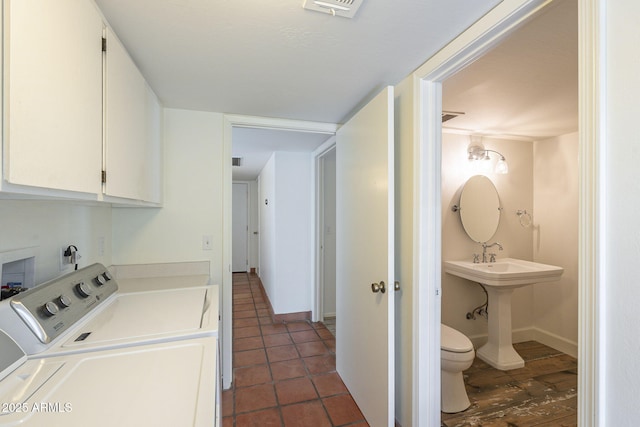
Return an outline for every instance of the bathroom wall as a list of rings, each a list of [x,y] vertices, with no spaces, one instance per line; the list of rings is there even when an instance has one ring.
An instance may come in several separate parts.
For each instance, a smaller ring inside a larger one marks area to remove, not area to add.
[[[556,282],[538,284],[514,290],[512,306],[514,341],[534,339],[577,357],[578,320],[578,133],[533,142],[513,141],[483,138],[485,148],[494,149],[506,156],[510,167],[508,175],[486,174],[497,188],[503,209],[499,227],[491,242],[498,241],[504,246],[504,252],[497,251],[499,258],[508,256],[561,266],[565,269],[562,278]],[[443,259],[471,259],[473,253],[481,252],[480,245],[471,241],[463,230],[458,213],[451,212],[451,206],[458,203],[462,186],[467,179],[476,173],[465,156],[470,142],[468,135],[444,134],[442,159],[443,233]],[[465,280],[443,273],[442,321],[466,334],[477,344],[485,342],[487,323],[485,319],[467,320],[465,314],[484,302],[484,295],[479,286]],[[516,213],[521,208],[532,214],[533,224],[527,228],[522,226]]]
[[[578,163],[578,133],[566,135],[541,141],[534,142],[534,222],[533,227],[534,261],[544,263],[562,266],[565,271],[559,281],[534,285],[534,327],[546,335],[538,340],[577,357],[578,325],[578,183],[579,176]]]
[[[516,211],[523,208],[530,212],[533,208],[533,143],[529,142],[484,138],[482,142],[485,148],[498,151],[506,157],[509,165],[509,174],[499,175],[492,172],[484,174],[495,184],[503,208],[497,232],[490,242],[500,242],[505,250],[499,251],[494,247],[498,257],[511,257],[533,260],[533,235],[531,231],[520,226]],[[459,203],[460,192],[467,179],[474,175],[480,174],[468,160],[467,150],[470,144],[470,137],[466,135],[444,133],[442,147],[442,260],[471,260],[473,254],[482,252],[481,245],[471,240],[464,231],[458,213],[451,210],[452,206]],[[476,345],[485,341],[487,332],[487,320],[481,317],[476,320],[466,320],[466,313],[485,302],[485,295],[479,285],[443,272],[442,277],[442,322],[461,331],[472,339]],[[530,331],[534,319],[533,292],[532,286],[514,290],[512,302],[512,324],[514,331],[514,341],[519,339],[518,330]]]

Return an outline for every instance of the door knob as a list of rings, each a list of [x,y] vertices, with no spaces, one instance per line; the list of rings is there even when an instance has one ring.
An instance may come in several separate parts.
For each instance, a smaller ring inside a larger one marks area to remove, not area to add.
[[[400,289],[400,285],[399,281],[395,281],[394,284],[394,289],[395,291],[399,291]]]
[[[384,281],[382,281],[378,284],[379,283],[372,283],[371,288],[373,293],[382,292],[380,293],[385,293],[386,291],[386,289]]]

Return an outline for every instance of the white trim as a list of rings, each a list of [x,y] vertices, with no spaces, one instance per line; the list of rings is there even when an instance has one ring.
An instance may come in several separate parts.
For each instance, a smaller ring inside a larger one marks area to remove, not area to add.
[[[312,264],[314,268],[312,280],[313,285],[312,300],[312,306],[311,321],[316,322],[324,320],[324,299],[323,295],[324,287],[324,252],[320,250],[320,246],[324,246],[324,216],[323,211],[324,189],[324,169],[322,165],[324,161],[324,156],[336,148],[336,138],[333,136],[314,151],[312,162],[312,171],[314,179],[312,191],[314,195],[312,199],[312,207],[314,230],[312,237]]]
[[[223,184],[222,223],[223,249],[222,258],[223,274],[220,299],[221,303],[222,328],[219,332],[221,337],[222,386],[225,390],[231,387],[233,367],[232,356],[232,276],[231,271],[232,249],[231,243],[232,239],[231,227],[232,211],[231,205],[232,175],[231,157],[232,153],[232,133],[234,127],[244,127],[308,132],[313,133],[327,134],[328,138],[336,132],[338,125],[329,123],[314,122],[230,114],[225,114],[223,118],[223,157],[230,160],[223,162]],[[311,287],[310,292],[315,291]]]
[[[441,120],[442,103],[441,92],[441,83],[422,80],[417,85],[419,93],[415,98],[419,104],[416,109],[418,116],[414,119],[418,126],[415,172],[415,192],[417,211],[414,217],[416,222],[417,238],[415,243],[417,249],[414,253],[414,340],[414,370],[413,419],[414,425],[440,426],[440,335],[441,307]]]
[[[579,161],[580,165],[579,248],[579,314],[578,357],[580,362],[578,369],[578,425],[582,427],[606,426],[605,350],[606,344],[605,282],[606,260],[605,251],[606,219],[605,198],[601,196],[601,189],[605,189],[606,127],[606,63],[605,16],[606,0],[579,0]]]
[[[327,134],[329,136],[335,134],[338,128],[338,125],[331,123],[304,121],[264,117],[229,114],[224,114],[225,120],[231,122],[233,127],[257,128],[290,131],[301,131],[311,133]]]

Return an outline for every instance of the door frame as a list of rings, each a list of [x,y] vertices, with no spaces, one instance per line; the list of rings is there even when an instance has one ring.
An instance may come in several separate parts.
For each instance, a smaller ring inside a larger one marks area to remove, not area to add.
[[[314,289],[312,300],[312,306],[311,321],[316,322],[324,320],[324,251],[320,249],[324,244],[324,167],[323,169],[324,156],[336,148],[336,138],[333,136],[313,152],[313,169],[312,173],[315,181],[313,204],[312,211],[314,215],[313,221],[314,229],[312,252],[313,262],[315,272],[312,281]]]
[[[222,240],[222,285],[220,289],[220,297],[221,327],[218,334],[221,341],[222,387],[227,390],[231,387],[233,367],[232,348],[232,261],[232,167],[231,163],[232,151],[232,136],[234,127],[255,128],[327,134],[328,139],[337,132],[338,124],[283,119],[231,114],[223,114],[223,158],[228,160],[223,161],[223,172]],[[311,192],[315,189],[315,183],[312,182]],[[309,292],[313,295],[314,289],[310,287]],[[314,267],[315,263],[312,263],[312,271]]]
[[[415,96],[417,100],[414,118],[419,127],[415,129],[416,175],[417,257],[414,280],[415,335],[413,417],[416,425],[440,426],[440,387],[429,387],[439,381],[440,359],[440,335],[441,253],[441,201],[440,197],[441,175],[441,147],[442,82],[489,50],[523,23],[550,4],[553,0],[505,0],[497,6],[413,73]],[[604,219],[600,191],[604,186],[604,115],[605,83],[603,74],[605,46],[603,20],[605,7],[604,0],[579,0],[579,110],[580,207],[579,212],[579,339],[578,422],[581,427],[605,425],[604,348],[605,319],[598,302],[603,294],[601,277],[606,268],[604,261]]]

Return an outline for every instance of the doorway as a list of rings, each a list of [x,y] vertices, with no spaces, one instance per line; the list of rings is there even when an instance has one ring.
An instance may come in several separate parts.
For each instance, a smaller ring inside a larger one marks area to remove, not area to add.
[[[232,199],[233,222],[232,226],[233,240],[232,245],[233,249],[232,260],[232,273],[248,272],[249,262],[249,183],[241,183],[233,182]]]
[[[317,285],[317,299],[316,320],[323,322],[328,329],[335,335],[336,315],[336,150],[333,142],[330,147],[316,156],[316,175],[317,191],[316,196],[317,200],[316,227],[318,252],[316,257]]]
[[[597,212],[598,200],[596,172],[600,164],[594,156],[600,143],[598,129],[599,100],[597,95],[600,85],[593,71],[598,65],[595,59],[598,39],[590,34],[600,10],[585,8],[586,12],[579,15],[580,38],[586,42],[580,44],[579,71],[584,78],[580,83],[579,98],[580,117],[578,134],[580,167],[579,246],[579,334],[580,382],[578,386],[578,416],[581,426],[595,426],[599,396],[598,374],[600,365],[597,329],[600,321],[597,309],[598,279],[594,267],[601,262],[597,250],[601,238],[600,231],[591,225],[598,222]],[[421,110],[428,113],[421,120],[421,146],[418,175],[425,177],[419,181],[418,197],[421,207],[420,221],[424,230],[440,230],[442,225],[442,202],[440,198],[442,134],[442,82],[481,56],[514,30],[539,12],[551,2],[531,0],[519,2],[516,8],[503,2],[474,27],[480,31],[464,34],[416,71]],[[421,262],[426,274],[419,276],[420,288],[417,304],[435,313],[440,302],[431,296],[441,294],[441,280],[440,276],[441,254],[439,248],[431,243],[429,232],[419,238],[427,261]],[[438,355],[439,333],[436,340],[431,340],[440,316],[427,316],[426,323],[431,326],[417,340],[430,343],[424,354],[418,357],[418,369],[426,374],[418,377],[418,389],[427,389],[429,383],[437,379],[440,365]],[[419,419],[429,420],[429,425],[439,425],[439,417],[429,416],[428,407],[435,408],[439,397],[432,394],[424,411],[420,409]],[[432,275],[427,268],[430,264],[438,273]],[[596,120],[585,120],[586,116]]]
[[[236,156],[233,152],[234,144],[234,131],[261,132],[271,132],[285,137],[289,134],[308,134],[308,140],[319,139],[325,141],[335,134],[338,125],[332,124],[227,114],[224,118],[223,156],[229,160],[224,162],[223,179],[224,196],[223,215],[223,223],[228,225],[223,230],[223,263],[224,267],[221,291],[221,333],[222,385],[225,390],[231,386],[233,368],[232,321],[233,317],[232,310],[233,303],[232,296],[233,235],[232,230],[233,219],[232,198],[234,180],[250,181],[256,178],[235,178],[231,159]],[[315,285],[309,286],[308,291],[311,296],[312,308],[316,305]],[[309,272],[310,282],[314,282],[315,272]],[[308,250],[315,252],[315,239]],[[315,191],[315,185],[309,188],[310,195]],[[262,150],[269,144],[262,140]],[[265,261],[258,255],[261,263]],[[312,170],[315,165],[311,163]],[[256,200],[256,204],[260,202],[265,202]],[[314,207],[311,212],[316,212]]]

